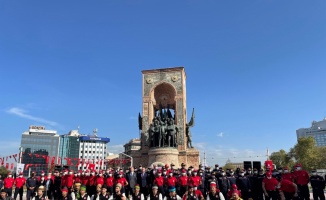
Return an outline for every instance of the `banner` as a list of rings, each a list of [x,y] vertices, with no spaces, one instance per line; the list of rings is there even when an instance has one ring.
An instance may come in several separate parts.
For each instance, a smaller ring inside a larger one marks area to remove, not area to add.
[[[24,165],[26,164],[18,163],[17,162],[16,173],[18,175],[19,175],[21,171],[22,173],[24,169]]]

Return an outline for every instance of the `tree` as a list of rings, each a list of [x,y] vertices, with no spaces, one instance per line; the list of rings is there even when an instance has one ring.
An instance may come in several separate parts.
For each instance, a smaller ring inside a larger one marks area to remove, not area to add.
[[[1,166],[0,169],[0,175],[5,176],[8,174],[9,170],[8,170],[3,166]]]
[[[276,166],[277,167],[283,167],[285,166],[292,167],[294,162],[293,161],[289,155],[285,150],[281,149],[281,150],[277,152],[273,152],[270,157],[270,161],[271,159]]]
[[[233,165],[229,159],[228,159],[225,164],[222,168],[225,170],[227,169],[231,169],[235,170],[235,166]]]
[[[303,169],[310,170],[318,167],[320,160],[319,152],[318,147],[315,146],[315,141],[313,137],[309,137],[305,138],[306,137],[302,137],[298,139],[298,143],[290,150],[290,155],[293,156],[298,163],[302,164]]]
[[[316,168],[319,169],[325,169],[326,167],[326,156],[325,151],[326,153],[326,147],[324,146],[322,147],[317,147],[318,155],[318,164]]]

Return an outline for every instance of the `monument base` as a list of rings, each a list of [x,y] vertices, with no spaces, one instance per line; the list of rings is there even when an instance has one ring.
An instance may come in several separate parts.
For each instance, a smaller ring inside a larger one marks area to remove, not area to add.
[[[155,164],[159,165],[163,165],[163,166],[168,163],[168,164],[172,163],[176,165],[174,166],[179,166],[179,151],[175,148],[170,148],[166,147],[168,148],[151,148],[148,153],[149,158],[148,161],[148,166],[150,166],[155,163]]]

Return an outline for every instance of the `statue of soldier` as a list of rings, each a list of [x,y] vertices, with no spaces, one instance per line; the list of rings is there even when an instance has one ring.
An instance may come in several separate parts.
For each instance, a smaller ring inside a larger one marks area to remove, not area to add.
[[[176,139],[177,129],[174,123],[174,121],[171,117],[168,121],[167,131],[167,135],[168,145],[170,147],[176,147]]]

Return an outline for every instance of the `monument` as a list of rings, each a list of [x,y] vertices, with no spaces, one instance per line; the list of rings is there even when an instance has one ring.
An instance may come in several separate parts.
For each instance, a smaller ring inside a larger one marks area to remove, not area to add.
[[[134,167],[140,164],[150,166],[154,164],[163,165],[172,163],[179,167],[183,162],[188,166],[198,167],[199,163],[199,151],[193,147],[192,142],[191,127],[195,126],[195,118],[194,109],[192,109],[191,119],[187,122],[186,90],[186,75],[184,67],[169,68],[148,70],[142,70],[142,115],[140,112],[138,118],[139,122],[140,138],[131,140],[130,142],[124,145],[126,154],[130,155],[133,159]]]

